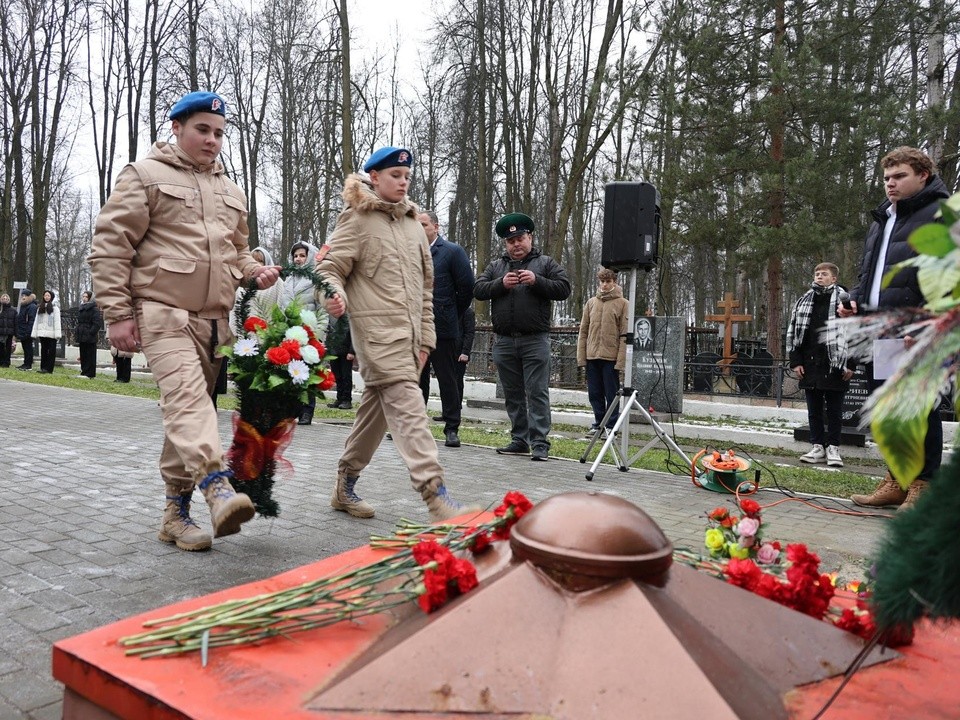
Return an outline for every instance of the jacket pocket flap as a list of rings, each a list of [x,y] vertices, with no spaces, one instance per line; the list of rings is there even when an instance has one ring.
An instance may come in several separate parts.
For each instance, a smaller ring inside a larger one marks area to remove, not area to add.
[[[160,191],[165,194],[174,197],[187,201],[192,200],[196,195],[196,188],[185,186],[166,183],[159,183],[157,186]]]
[[[243,281],[244,279],[243,273],[235,266],[229,265],[229,270],[233,277],[239,280]]]
[[[194,272],[197,264],[197,260],[186,258],[179,258],[161,257],[159,260],[159,267],[163,270],[175,273],[189,274]]]
[[[399,326],[380,326],[378,327],[369,327],[364,329],[367,341],[371,344],[386,345],[402,342],[410,343],[410,332],[409,327]]]
[[[234,209],[242,212],[246,210],[245,203],[241,200],[229,194],[220,194],[220,197],[226,205]]]

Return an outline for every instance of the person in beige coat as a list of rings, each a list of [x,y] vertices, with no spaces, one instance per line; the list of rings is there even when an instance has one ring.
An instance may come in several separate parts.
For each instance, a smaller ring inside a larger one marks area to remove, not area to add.
[[[614,271],[604,268],[597,272],[599,285],[596,295],[588,300],[584,306],[578,338],[577,361],[578,367],[585,367],[589,401],[594,413],[595,421],[590,429],[594,432],[599,429],[609,407],[615,402],[620,385],[619,375],[624,369],[626,350],[624,336],[627,332],[628,314],[628,303],[616,282],[617,276]],[[614,411],[607,421],[606,428],[613,428],[619,416],[619,411]]]
[[[419,385],[421,370],[436,344],[432,301],[433,265],[426,237],[417,217],[418,207],[406,197],[413,159],[408,149],[389,147],[376,151],[363,167],[369,178],[354,174],[346,179],[343,194],[345,207],[329,240],[317,255],[317,270],[334,288],[325,305],[330,315],[337,319],[347,312],[355,351],[365,386],[356,419],[341,456],[331,505],[356,517],[373,517],[374,509],[356,494],[355,487],[362,470],[368,465],[388,428],[398,451],[407,465],[414,489],[419,492],[434,520],[447,519],[468,511],[450,497],[446,490],[436,442],[429,431],[429,421]]]
[[[210,548],[211,537],[200,530],[188,514],[194,486],[199,487],[209,505],[215,538],[235,533],[256,513],[248,496],[234,493],[218,430],[216,412],[210,398],[222,359],[216,356],[216,348],[231,339],[228,317],[240,281],[255,279],[260,289],[272,286],[279,278],[279,268],[258,264],[249,252],[246,204],[242,190],[226,176],[218,157],[222,146],[226,112],[224,99],[211,92],[192,92],[176,103],[169,114],[176,143],[155,142],[146,158],[126,166],[97,219],[89,262],[95,291],[110,329],[111,344],[123,352],[142,351],[160,390],[165,439],[160,459],[160,472],[166,487],[166,503],[158,539],[190,551]]]

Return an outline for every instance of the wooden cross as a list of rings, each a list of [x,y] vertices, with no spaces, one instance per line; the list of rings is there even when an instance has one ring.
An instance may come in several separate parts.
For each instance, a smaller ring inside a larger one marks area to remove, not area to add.
[[[726,292],[723,300],[716,304],[725,312],[721,315],[705,315],[704,320],[708,322],[720,322],[724,323],[724,332],[723,359],[728,363],[733,360],[732,345],[733,334],[732,333],[734,322],[747,322],[753,319],[753,315],[743,314],[736,315],[732,313],[733,310],[740,307],[740,302],[734,298],[733,293]]]

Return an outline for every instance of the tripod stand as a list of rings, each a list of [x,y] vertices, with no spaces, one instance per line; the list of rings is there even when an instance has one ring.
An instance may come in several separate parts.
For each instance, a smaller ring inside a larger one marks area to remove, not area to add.
[[[637,277],[637,267],[630,269],[628,309],[628,331],[623,337],[626,344],[626,354],[624,376],[624,387],[618,391],[616,403],[611,403],[602,421],[580,459],[580,463],[585,463],[588,455],[597,442],[606,434],[605,441],[599,453],[585,476],[591,482],[597,469],[607,453],[611,452],[619,470],[623,473],[638,459],[659,441],[678,454],[688,466],[692,465],[690,458],[680,449],[672,438],[637,399],[637,390],[632,387],[634,329]],[[630,412],[635,411],[645,418],[653,430],[654,436],[631,457],[629,453]],[[619,405],[620,412],[619,416],[612,429],[606,430],[606,424]],[[620,448],[615,447],[619,434]]]

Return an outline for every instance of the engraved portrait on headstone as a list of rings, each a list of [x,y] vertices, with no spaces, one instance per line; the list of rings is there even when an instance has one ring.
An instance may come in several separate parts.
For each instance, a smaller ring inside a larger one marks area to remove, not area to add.
[[[685,336],[684,320],[680,317],[641,317],[634,322],[633,373],[632,381],[641,405],[656,412],[678,414],[682,411],[684,368],[683,359]]]

